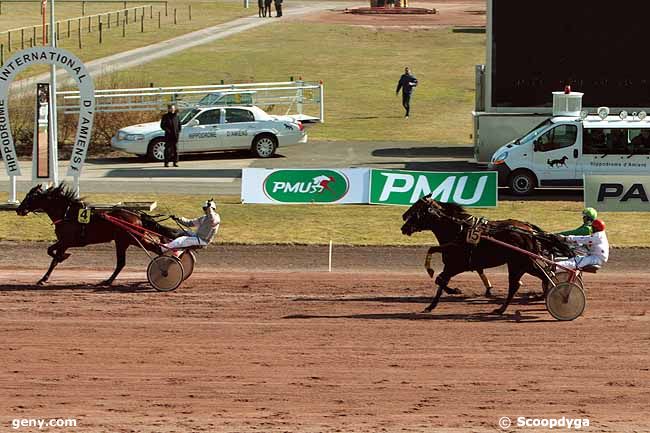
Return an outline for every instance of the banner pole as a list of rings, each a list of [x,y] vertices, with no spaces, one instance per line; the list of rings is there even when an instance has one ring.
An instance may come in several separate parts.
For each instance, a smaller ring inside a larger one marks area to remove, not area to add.
[[[16,176],[12,175],[10,177],[10,186],[8,203],[15,204],[19,203],[18,202],[16,198]]]
[[[52,181],[54,186],[59,186],[58,145],[57,95],[56,68],[55,64],[51,64],[50,71],[51,87],[50,92],[50,117],[51,121],[50,128],[51,163],[52,171]],[[52,48],[56,48],[55,9],[54,0],[50,0],[50,44]]]
[[[328,268],[328,272],[332,272],[332,249],[333,245],[332,240],[330,240],[329,245],[329,255]]]

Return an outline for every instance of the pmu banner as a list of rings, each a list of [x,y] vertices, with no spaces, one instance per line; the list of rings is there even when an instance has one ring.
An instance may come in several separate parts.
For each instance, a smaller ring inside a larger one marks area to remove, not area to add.
[[[469,207],[497,207],[497,173],[489,171],[481,172],[430,172],[372,169],[370,176],[370,189],[369,202],[373,204],[396,205],[412,205],[424,195],[431,193],[433,199],[443,202],[452,202]]]
[[[634,175],[584,175],[584,201],[586,207],[592,207],[599,211],[611,211],[624,212],[641,211],[646,212],[650,211],[649,192],[650,194],[650,176]]]
[[[242,172],[242,184],[241,197],[242,203],[275,204],[305,204],[309,203],[320,204],[357,204],[368,203],[369,168],[333,169],[272,169],[244,168]]]

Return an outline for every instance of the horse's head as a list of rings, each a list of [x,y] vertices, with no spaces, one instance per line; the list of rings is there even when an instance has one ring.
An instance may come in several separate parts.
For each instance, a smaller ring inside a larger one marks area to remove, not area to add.
[[[431,194],[429,194],[424,196],[410,207],[402,216],[404,223],[401,229],[402,233],[409,236],[416,232],[428,230],[432,230],[437,221],[443,216],[444,210],[441,204],[431,198]]]
[[[43,189],[42,185],[39,184],[31,189],[24,198],[21,202],[19,206],[16,210],[16,213],[21,216],[26,216],[28,213],[36,211],[43,210],[46,203],[47,198],[47,190]]]
[[[405,222],[401,228],[402,233],[409,236],[415,232],[433,230],[437,227],[445,228],[442,223],[457,225],[453,220],[454,218],[459,219],[465,219],[468,215],[461,205],[450,203],[439,202],[431,198],[431,193],[424,196],[414,204],[404,213],[402,217]]]

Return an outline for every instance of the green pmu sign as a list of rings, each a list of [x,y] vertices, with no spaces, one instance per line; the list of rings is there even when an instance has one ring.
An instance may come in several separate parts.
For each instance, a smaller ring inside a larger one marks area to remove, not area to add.
[[[320,170],[278,170],[271,173],[264,181],[263,186],[265,195],[273,201],[281,203],[332,203],[341,200],[348,192],[350,183],[347,177],[340,171],[322,169]]]
[[[451,202],[470,207],[497,207],[497,172],[427,172],[392,170],[382,170],[372,169],[370,179],[370,204],[408,205],[413,204],[422,196],[431,193],[433,199],[443,202]]]

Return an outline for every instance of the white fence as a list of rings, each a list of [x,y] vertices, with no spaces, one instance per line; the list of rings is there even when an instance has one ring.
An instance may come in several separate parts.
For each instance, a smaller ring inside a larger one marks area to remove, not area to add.
[[[182,108],[200,105],[223,105],[254,104],[268,111],[279,111],[283,114],[292,115],[300,120],[324,122],[324,90],[323,83],[313,83],[302,81],[284,82],[254,83],[214,85],[121,89],[104,89],[95,91],[96,105],[96,112],[160,111],[165,109],[167,104],[173,103]],[[66,113],[77,113],[79,106],[79,91],[58,91],[58,108]],[[220,96],[219,102],[200,101],[208,95]]]

